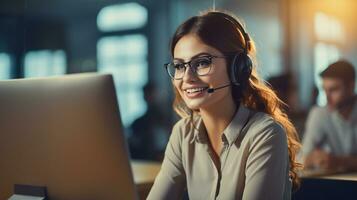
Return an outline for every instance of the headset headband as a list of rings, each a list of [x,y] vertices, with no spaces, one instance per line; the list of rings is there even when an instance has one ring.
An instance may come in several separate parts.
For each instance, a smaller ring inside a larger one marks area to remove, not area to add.
[[[249,46],[250,39],[249,35],[248,35],[243,27],[239,21],[233,17],[227,14],[220,12],[210,12],[213,14],[221,16],[231,23],[232,24],[238,28],[242,35],[244,40],[245,45],[244,50],[245,54],[248,54]]]

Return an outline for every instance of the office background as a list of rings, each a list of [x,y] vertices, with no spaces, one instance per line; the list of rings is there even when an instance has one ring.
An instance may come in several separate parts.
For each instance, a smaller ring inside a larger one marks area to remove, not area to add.
[[[296,123],[301,134],[306,113],[314,103],[314,87],[319,90],[316,103],[323,106],[326,102],[321,87],[321,81],[317,75],[329,64],[341,58],[346,59],[357,66],[357,15],[355,11],[357,7],[357,1],[351,0],[217,0],[141,0],[137,1],[91,0],[1,0],[0,5],[0,79],[39,77],[86,72],[112,73],[115,81],[122,119],[128,138],[133,134],[132,125],[134,121],[145,114],[149,108],[148,99],[144,98],[144,86],[148,84],[153,85],[155,92],[151,99],[162,113],[157,124],[166,124],[158,132],[155,145],[160,149],[164,148],[169,134],[169,127],[178,119],[171,107],[173,98],[172,85],[162,65],[170,60],[169,47],[170,38],[178,25],[190,16],[196,15],[201,11],[214,8],[227,10],[240,17],[257,46],[258,72],[266,79],[279,76],[285,77],[278,84],[289,82],[289,90],[294,92],[289,101],[289,111],[293,117],[296,116]]]

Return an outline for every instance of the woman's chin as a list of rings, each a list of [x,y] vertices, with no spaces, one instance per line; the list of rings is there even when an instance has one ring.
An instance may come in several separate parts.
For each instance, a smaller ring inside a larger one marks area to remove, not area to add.
[[[187,107],[192,110],[198,110],[203,106],[203,102],[198,101],[194,101],[190,100],[191,101],[186,102]]]
[[[188,104],[190,105],[187,105],[188,108],[192,110],[199,110],[200,108],[200,106],[196,105]]]

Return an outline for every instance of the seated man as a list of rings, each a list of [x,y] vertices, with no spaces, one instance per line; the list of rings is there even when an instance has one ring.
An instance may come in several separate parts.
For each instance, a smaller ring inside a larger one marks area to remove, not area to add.
[[[302,155],[304,159],[305,168],[312,168],[326,170],[357,170],[357,99],[354,92],[355,86],[355,70],[351,63],[344,61],[338,61],[328,66],[320,75],[323,82],[323,88],[326,94],[327,100],[327,105],[323,107],[314,107],[310,112],[307,120],[305,132],[303,140]]]

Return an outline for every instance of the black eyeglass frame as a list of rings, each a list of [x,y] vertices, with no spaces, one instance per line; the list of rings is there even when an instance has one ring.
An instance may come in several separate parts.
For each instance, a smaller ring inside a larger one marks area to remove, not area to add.
[[[192,70],[193,73],[198,76],[203,76],[208,75],[212,67],[212,59],[215,58],[227,58],[231,56],[229,55],[218,56],[216,55],[206,55],[202,56],[199,57],[195,58],[194,58],[187,62],[179,63],[185,67],[183,75],[181,78],[175,78],[169,71],[169,67],[167,67],[171,64],[173,64],[173,62],[168,63],[164,64],[164,66],[166,69],[167,73],[170,77],[171,79],[176,80],[182,80],[185,75],[185,73],[187,69],[187,65],[189,66],[190,70]],[[192,61],[196,60],[194,59],[198,59],[201,58],[209,58],[210,62],[210,68],[208,72],[202,75],[198,74],[194,68],[192,66]]]

